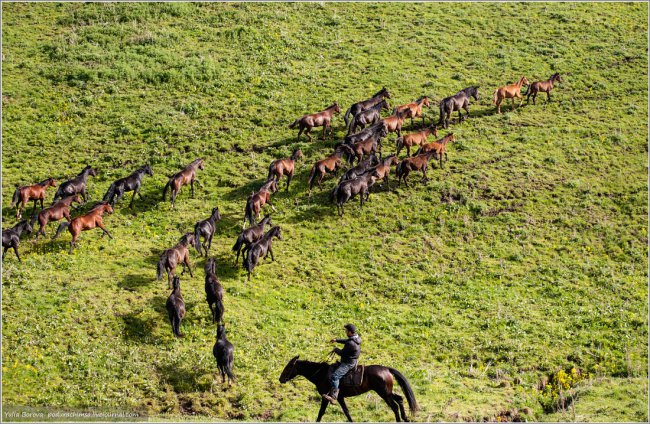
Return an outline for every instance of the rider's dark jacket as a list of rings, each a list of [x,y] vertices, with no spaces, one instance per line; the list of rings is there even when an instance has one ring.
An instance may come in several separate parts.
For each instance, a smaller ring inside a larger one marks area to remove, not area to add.
[[[356,365],[358,359],[360,354],[361,337],[355,333],[352,337],[346,338],[336,339],[336,343],[343,343],[344,345],[342,349],[338,348],[334,348],[334,352],[341,356],[341,363],[353,365]]]

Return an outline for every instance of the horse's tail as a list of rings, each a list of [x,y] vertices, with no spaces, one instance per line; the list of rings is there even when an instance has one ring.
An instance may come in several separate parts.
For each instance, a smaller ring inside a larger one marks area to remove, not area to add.
[[[497,100],[498,96],[497,98],[498,89],[496,89],[493,94],[492,103],[495,104],[496,104]]]
[[[236,252],[240,250],[242,245],[243,245],[243,236],[240,234],[237,239],[232,249],[233,252]]]
[[[289,125],[289,128],[293,129],[297,125],[298,125],[302,118],[297,118],[299,119],[296,119],[293,123]]]
[[[346,125],[346,127],[348,127],[350,122],[349,119],[349,117],[351,113],[351,108],[352,107],[348,108],[344,116],[344,120]]]
[[[225,371],[231,381],[236,381],[236,378],[232,370],[232,361],[228,361],[228,365],[226,367]]]
[[[174,312],[171,318],[172,329],[175,336],[180,338],[184,336],[180,333],[180,326],[181,318],[178,312],[179,311],[174,311]]]
[[[246,257],[244,261],[244,267],[250,275],[250,272],[251,274],[253,268],[252,261],[252,249],[249,249],[247,252]]]
[[[157,279],[160,280],[162,279],[165,268],[165,260],[167,256],[165,252],[163,254],[157,265]]]
[[[162,199],[164,202],[166,195],[167,191],[171,185],[172,179],[171,177],[165,186],[163,190]]]
[[[224,309],[223,302],[221,298],[217,298],[216,303],[216,305],[214,309],[214,317],[215,321],[217,324],[221,323],[223,319]]]
[[[52,239],[56,239],[63,231],[69,227],[70,223],[66,221],[64,221],[59,225],[55,234]]]
[[[315,180],[316,169],[316,165],[314,165],[311,170],[309,176],[308,186],[310,190],[313,186],[314,178]]]
[[[113,182],[109,187],[107,191],[102,200],[104,202],[110,202],[115,194],[115,182]]]
[[[444,102],[442,101],[440,101],[439,106],[440,116],[439,120],[436,125],[440,125],[443,123],[445,114],[444,107]]]
[[[270,165],[269,164],[269,169],[267,179],[267,181],[274,177],[274,169],[276,160],[272,161]]]
[[[14,192],[11,204],[10,203],[10,208],[11,208],[15,207],[18,203],[20,199],[20,187],[17,187],[15,191]]]
[[[421,145],[416,152],[415,151],[414,156],[416,156],[422,153],[423,148]]]
[[[198,221],[195,225],[194,230],[194,246],[198,253],[201,254],[200,232],[200,226]],[[207,251],[206,253],[206,258],[207,256]]]
[[[396,143],[396,151],[398,155],[403,146],[403,143],[404,141],[402,136],[401,136],[397,138]]]
[[[411,413],[414,414],[418,410],[418,406],[416,401],[415,396],[410,385],[405,377],[398,371],[394,369],[389,367],[388,369],[395,378],[400,386],[403,392],[407,399]]]
[[[249,197],[246,204],[245,209],[245,220],[249,221],[250,225],[252,225],[256,224],[255,220],[255,216],[253,208],[253,202],[251,197]]]

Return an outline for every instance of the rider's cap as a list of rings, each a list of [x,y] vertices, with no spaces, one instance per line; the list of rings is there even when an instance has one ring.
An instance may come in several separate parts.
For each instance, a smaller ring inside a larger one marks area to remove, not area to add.
[[[346,324],[344,327],[345,329],[351,331],[349,332],[356,333],[357,331],[357,329],[355,325],[353,324]]]

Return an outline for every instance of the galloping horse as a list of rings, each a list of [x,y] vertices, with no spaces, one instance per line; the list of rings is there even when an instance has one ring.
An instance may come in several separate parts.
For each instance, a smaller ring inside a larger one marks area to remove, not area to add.
[[[273,262],[274,258],[272,250],[272,242],[274,237],[276,237],[280,240],[282,240],[281,228],[278,226],[274,226],[256,242],[252,244],[247,253],[244,265],[248,273],[248,280],[249,282],[253,270],[256,266],[261,258],[265,258],[270,253]]]
[[[280,159],[272,161],[269,167],[269,171],[267,179],[275,178],[278,182],[283,175],[287,175],[288,179],[287,180],[286,191],[288,192],[290,182],[294,174],[295,168],[295,162],[300,158],[305,157],[300,149],[296,149],[290,158]]]
[[[265,225],[272,225],[272,221],[270,215],[265,215],[263,219],[258,223],[242,231],[238,237],[232,249],[237,254],[235,262],[235,266],[237,266],[240,253],[241,252],[243,259],[246,257],[246,253],[252,244],[260,239],[264,234],[264,229]]]
[[[390,99],[391,97],[389,93],[384,86],[381,90],[376,93],[369,99],[353,104],[346,112],[344,116],[344,120],[347,128],[349,124],[349,116],[355,117],[359,113],[371,107],[372,107],[386,98]]]
[[[33,213],[35,213],[37,201],[40,200],[41,208],[42,210],[44,206],[43,203],[46,191],[48,187],[56,187],[56,181],[50,177],[43,181],[33,185],[17,187],[13,195],[12,201],[9,208],[17,207],[16,214],[16,218],[21,218],[22,214],[22,210],[30,200],[34,201]]]
[[[86,183],[88,176],[96,176],[98,172],[89,165],[87,165],[76,177],[61,184],[57,190],[53,199],[53,204],[60,198],[76,194],[81,194],[85,204],[86,200]]]
[[[250,225],[256,224],[256,216],[258,219],[263,206],[268,203],[271,207],[273,211],[277,211],[271,202],[271,194],[276,193],[278,189],[276,180],[272,178],[266,181],[259,190],[258,192],[254,193],[248,197],[244,211],[244,221],[242,225],[245,225],[247,219]]]
[[[202,256],[202,246],[205,251],[207,257],[216,228],[216,224],[221,218],[218,207],[213,208],[213,209],[210,217],[196,223],[194,229],[194,245],[200,256]],[[202,245],[200,239],[202,235],[205,241]]]
[[[347,153],[350,157],[354,154],[350,146],[343,144],[339,144],[333,154],[324,159],[315,162],[310,172],[308,186],[309,184],[309,193],[311,196],[311,191],[315,181],[316,181],[320,189],[322,189],[321,183],[328,172],[333,172],[336,174],[342,166],[342,159],[343,153]]]
[[[382,109],[389,110],[389,106],[388,102],[384,99],[383,99],[374,106],[367,109],[355,115],[352,119],[348,131],[348,135],[355,132],[358,127],[365,128],[366,125],[371,125],[377,122],[381,119],[380,112]]]
[[[40,227],[36,235],[36,240],[41,234],[45,237],[45,233],[44,229],[50,221],[57,221],[65,217],[68,222],[71,221],[69,209],[73,201],[79,204],[81,203],[81,198],[79,194],[68,196],[54,204],[54,205],[39,212],[38,215],[34,216],[31,223],[33,224],[37,219],[39,221]]]
[[[171,287],[171,282],[178,264],[183,264],[183,270],[181,274],[185,273],[185,269],[189,270],[190,276],[193,277],[191,266],[189,259],[189,247],[194,244],[194,233],[187,233],[182,236],[178,244],[172,248],[165,250],[162,254],[157,266],[157,278],[158,280],[162,279],[163,273],[165,270],[168,275],[168,286]]]
[[[514,98],[520,98],[521,100],[519,106],[523,103],[523,97],[521,93],[521,89],[522,85],[529,85],[529,81],[523,75],[516,84],[512,84],[500,87],[495,90],[493,96],[493,102],[497,107],[497,113],[501,114],[500,106],[503,100],[508,98],[512,98],[512,104],[513,110],[515,107]]]
[[[433,142],[422,145],[420,149],[416,152],[416,156],[417,155],[431,151],[436,151],[436,156],[439,160],[440,168],[444,168],[443,163],[443,155],[446,162],[448,160],[447,155],[446,148],[446,144],[451,141],[452,143],[456,140],[453,133],[449,133],[449,134],[442,138]]]
[[[163,190],[162,200],[164,201],[166,196],[167,190],[171,188],[171,205],[173,209],[175,204],[175,199],[181,187],[189,183],[191,186],[191,195],[194,196],[194,182],[201,184],[196,177],[197,169],[204,170],[204,159],[200,158],[192,162],[179,172],[171,176],[168,182],[165,186]]]
[[[473,97],[477,102],[479,98],[478,90],[479,86],[473,86],[464,89],[452,96],[447,97],[442,100],[439,105],[440,111],[440,118],[437,125],[442,125],[444,128],[448,128],[449,122],[451,115],[454,111],[458,111],[459,117],[459,122],[470,116],[469,105],[470,97]],[[465,109],[467,113],[465,117],[462,116],[461,109]]]
[[[411,413],[414,414],[418,408],[414,393],[407,379],[396,369],[379,365],[366,365],[364,371],[364,376],[359,386],[341,386],[338,397],[338,401],[348,421],[353,422],[344,398],[357,396],[373,390],[385,401],[394,413],[396,421],[409,421],[403,405],[403,397],[393,392],[395,380],[399,384],[407,400]],[[314,362],[302,360],[298,360],[299,356],[295,356],[288,363],[283,370],[279,379],[280,383],[286,383],[297,376],[303,376],[309,381],[316,386],[317,392],[321,395],[328,393],[330,389],[330,381],[328,372],[331,365],[326,362]],[[320,422],[330,401],[323,398],[316,421]]]
[[[533,97],[533,104],[535,104],[536,99],[538,92],[547,92],[547,100],[549,103],[551,99],[550,95],[550,91],[554,88],[554,82],[562,82],[562,80],[559,73],[555,73],[546,81],[541,81],[533,82],[529,87],[527,94],[527,104],[532,94]]]
[[[53,238],[56,239],[66,227],[72,235],[69,252],[71,254],[74,246],[81,232],[98,227],[102,229],[102,238],[104,234],[108,235],[111,239],[113,238],[103,225],[102,218],[103,214],[106,213],[112,214],[113,212],[111,205],[105,202],[99,202],[88,212],[84,215],[76,217],[69,222],[64,222],[60,224]]]
[[[396,143],[396,155],[398,156],[402,148],[406,146],[407,152],[407,156],[410,156],[410,148],[414,146],[421,146],[426,143],[428,136],[433,133],[435,137],[438,136],[437,130],[434,124],[430,126],[430,127],[422,131],[405,135],[397,138]]]
[[[393,110],[393,115],[398,115],[400,112],[411,119],[411,126],[413,126],[413,118],[422,116],[422,124],[424,127],[424,115],[422,110],[423,106],[430,107],[430,102],[427,96],[423,96],[415,101],[404,105],[395,106]]]
[[[137,194],[142,199],[140,192],[140,188],[144,174],[147,174],[153,176],[153,171],[150,165],[144,165],[128,176],[117,180],[111,184],[103,198],[103,201],[110,203],[112,207],[121,199],[125,192],[133,191],[133,196],[129,205],[129,208],[131,208]]]
[[[331,120],[334,113],[340,113],[340,108],[336,102],[322,111],[317,113],[304,115],[300,118],[296,119],[293,123],[289,125],[289,128],[294,128],[297,124],[299,128],[297,139],[297,141],[304,130],[310,142],[313,140],[309,134],[312,128],[315,127],[323,126],[323,130],[322,139],[324,139],[328,128],[329,128],[331,134]]]
[[[398,187],[401,183],[402,178],[408,188],[408,184],[406,178],[411,171],[421,170],[423,174],[422,182],[428,180],[426,173],[428,168],[428,163],[432,156],[437,158],[437,154],[435,150],[431,150],[427,152],[419,154],[413,157],[406,158],[398,164],[396,171],[398,182]]]
[[[32,225],[26,220],[22,220],[17,224],[13,227],[2,231],[2,243],[3,249],[2,260],[4,260],[6,253],[9,248],[13,248],[19,262],[22,263],[18,251],[18,247],[20,239],[22,232],[29,234],[33,231]]]

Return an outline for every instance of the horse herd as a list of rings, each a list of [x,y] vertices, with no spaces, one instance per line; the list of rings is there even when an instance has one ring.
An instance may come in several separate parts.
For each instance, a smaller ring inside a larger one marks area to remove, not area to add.
[[[438,128],[448,128],[452,113],[457,111],[460,123],[470,115],[470,99],[479,100],[478,86],[472,86],[439,101],[440,116],[438,121],[425,127],[424,107],[430,107],[431,100],[425,95],[412,102],[394,107],[390,116],[381,118],[381,110],[391,110],[388,101],[391,97],[387,89],[383,88],[369,99],[354,104],[343,114],[347,133],[342,141],[335,144],[332,154],[312,164],[308,179],[309,197],[315,183],[321,190],[323,181],[329,174],[335,174],[346,165],[347,169],[329,195],[340,216],[344,215],[343,204],[359,195],[361,208],[369,199],[371,187],[379,180],[388,188],[390,170],[395,167],[398,186],[403,182],[408,187],[407,177],[412,171],[422,172],[422,180],[426,182],[429,161],[436,159],[442,169],[447,158],[446,144],[455,140],[453,132],[433,142],[426,142],[430,136],[438,137]],[[16,218],[21,219],[23,208],[31,201],[35,202],[30,220],[21,220],[13,227],[3,231],[3,260],[8,249],[12,247],[20,263],[18,245],[22,233],[31,233],[37,220],[40,226],[35,239],[44,234],[48,222],[66,219],[58,227],[53,238],[57,237],[66,229],[71,233],[70,254],[81,232],[98,227],[112,239],[102,220],[103,214],[110,213],[126,192],[134,192],[128,207],[132,207],[137,195],[142,200],[140,189],[145,175],[154,175],[152,168],[147,164],[126,177],[112,183],[101,201],[84,214],[71,218],[70,211],[72,203],[87,202],[86,184],[89,176],[97,176],[97,170],[88,165],[75,177],[60,184],[49,207],[43,208],[47,188],[56,186],[56,181],[50,178],[33,185],[19,187],[15,190],[10,208],[16,207]],[[195,223],[194,230],[183,235],[176,245],[163,251],[157,266],[157,279],[162,279],[165,273],[172,292],[165,303],[173,334],[177,337],[183,337],[180,327],[186,312],[176,268],[179,264],[193,276],[190,253],[192,246],[200,256],[205,255],[205,293],[213,324],[217,324],[217,339],[213,351],[223,383],[228,378],[229,386],[235,377],[232,370],[234,347],[227,339],[224,321],[224,290],[216,274],[216,260],[208,256],[220,216],[218,207],[214,207],[209,217]],[[273,224],[270,214],[260,219],[262,208],[267,204],[275,211],[271,196],[277,192],[280,179],[285,176],[287,193],[296,170],[296,162],[305,156],[300,149],[295,149],[290,157],[271,161],[265,183],[248,197],[245,204],[243,227],[232,248],[237,266],[240,254],[244,257],[243,264],[250,280],[254,268],[270,254],[273,261],[273,239],[283,240],[281,228]],[[549,80],[531,83],[523,76],[517,83],[497,88],[492,96],[498,114],[503,100],[519,98],[522,104],[524,95],[535,100],[538,92],[546,92],[548,101],[555,82],[562,82],[557,72]],[[315,127],[323,127],[322,139],[332,131],[332,117],[342,110],[336,102],[323,111],[298,118],[289,127],[298,129],[298,141],[303,132],[311,142],[310,132]],[[198,171],[204,169],[205,160],[200,157],[169,178],[163,189],[163,201],[169,190],[172,210],[181,187],[189,183],[193,197]],[[398,376],[397,370],[382,371],[381,387],[367,387],[364,391],[375,390],[393,410],[396,420],[407,420],[401,398],[392,392],[393,380],[389,375]],[[281,383],[301,374],[295,370],[308,365],[294,357],[282,373]],[[383,158],[381,141],[390,133],[396,133],[395,152]],[[410,134],[402,134],[402,127],[407,118],[422,118],[422,128]],[[398,379],[407,396],[412,413],[418,406],[405,378],[399,375]],[[342,396],[340,403],[347,418],[351,420]],[[399,161],[400,152],[405,148],[408,156]],[[321,420],[326,405],[322,404],[317,421]],[[353,390],[346,396],[356,396],[363,391]],[[528,84],[528,92],[522,96],[521,87]],[[37,202],[42,209],[36,214]],[[411,147],[417,149],[411,157]],[[313,369],[321,370],[316,363]]]

